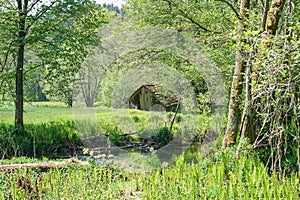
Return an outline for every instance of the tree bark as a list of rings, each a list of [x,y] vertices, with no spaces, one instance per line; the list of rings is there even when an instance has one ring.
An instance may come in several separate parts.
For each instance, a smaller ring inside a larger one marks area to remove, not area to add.
[[[266,23],[269,9],[270,0],[265,0],[264,5],[263,17],[262,24],[262,30],[265,30]]]
[[[240,9],[240,16],[241,20],[239,22],[238,32],[239,36],[237,40],[237,46],[236,54],[235,67],[231,87],[229,106],[228,116],[228,120],[224,138],[223,142],[223,146],[226,147],[232,144],[236,144],[236,138],[238,134],[240,121],[241,112],[239,107],[241,103],[241,97],[243,85],[242,84],[245,71],[245,52],[243,49],[243,44],[245,43],[244,34],[246,28],[245,21],[248,17],[247,12],[248,7],[249,9],[250,0],[241,0]]]
[[[278,24],[280,19],[283,8],[286,1],[287,0],[272,0],[271,6],[270,6],[267,17],[265,27],[264,34],[265,38],[263,39],[267,39],[271,36],[273,36],[275,35],[278,28]]]
[[[240,154],[241,144],[242,138],[247,137],[251,140],[249,141],[254,141],[254,138],[252,138],[252,135],[250,135],[252,129],[251,125],[252,127],[253,122],[251,117],[252,113],[251,104],[251,95],[250,78],[251,74],[249,65],[247,65],[246,70],[246,74],[245,72],[246,77],[245,84],[245,103],[243,112],[242,117],[241,129],[240,137],[240,141],[236,152],[236,156],[239,160],[240,156]]]
[[[21,1],[23,0],[17,0],[18,10],[19,14],[19,18],[18,45],[17,63],[16,68],[16,83],[15,81],[16,87],[16,98],[15,102],[16,106],[15,113],[15,127],[17,132],[22,134],[24,133],[23,112],[23,79],[24,57],[25,44],[26,30],[26,18],[27,12],[28,0],[24,0],[24,2]]]

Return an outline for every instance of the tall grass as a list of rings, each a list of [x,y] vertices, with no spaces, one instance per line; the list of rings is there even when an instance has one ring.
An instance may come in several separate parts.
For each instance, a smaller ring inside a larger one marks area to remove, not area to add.
[[[29,199],[30,196],[35,198],[46,199],[152,199],[262,199],[298,199],[300,194],[299,187],[299,181],[295,173],[288,177],[278,178],[277,174],[269,174],[259,160],[254,157],[245,156],[241,156],[240,160],[230,159],[232,152],[224,152],[204,160],[199,155],[197,159],[197,164],[190,163],[186,163],[183,156],[179,157],[176,162],[168,167],[145,173],[139,172],[129,173],[118,169],[111,165],[107,166],[94,164],[90,167],[76,166],[72,166],[66,169],[53,169],[47,172],[43,172],[30,170],[24,170],[0,174],[0,198],[7,199]],[[24,187],[23,182],[28,183],[28,187]]]
[[[36,124],[25,124],[26,132],[26,138],[22,135],[18,135],[14,133],[14,126],[10,124],[6,124],[0,123],[0,158],[9,158],[13,156],[23,156],[38,157],[54,155],[55,153],[64,155],[68,153],[72,156],[72,152],[64,152],[72,149],[77,150],[75,148],[81,145],[76,128],[74,121],[49,121],[51,122]]]

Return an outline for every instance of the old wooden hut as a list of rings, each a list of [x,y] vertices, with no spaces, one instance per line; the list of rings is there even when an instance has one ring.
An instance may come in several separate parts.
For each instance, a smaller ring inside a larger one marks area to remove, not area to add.
[[[149,110],[160,111],[164,110],[169,111],[175,111],[177,107],[177,106],[180,102],[178,97],[173,93],[169,90],[166,89],[161,86],[155,85],[143,85],[137,89],[130,97],[129,100],[129,104],[130,108],[137,108],[137,109],[149,111]]]

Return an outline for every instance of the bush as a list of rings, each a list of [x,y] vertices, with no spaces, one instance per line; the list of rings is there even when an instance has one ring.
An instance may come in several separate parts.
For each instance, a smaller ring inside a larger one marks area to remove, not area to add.
[[[154,136],[155,142],[161,143],[165,145],[169,143],[172,139],[173,137],[171,131],[166,127],[164,127],[160,129],[158,133]]]

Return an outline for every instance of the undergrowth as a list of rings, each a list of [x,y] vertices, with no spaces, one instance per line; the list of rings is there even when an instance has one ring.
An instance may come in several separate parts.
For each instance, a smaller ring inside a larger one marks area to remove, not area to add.
[[[280,179],[276,173],[269,174],[262,163],[254,156],[241,155],[240,160],[232,159],[234,152],[230,150],[226,151],[221,150],[210,158],[202,159],[199,153],[197,157],[197,163],[188,163],[184,161],[184,156],[180,156],[176,162],[167,167],[148,172],[134,172],[130,173],[119,169],[113,165],[101,165],[93,164],[89,167],[83,166],[71,166],[66,169],[52,169],[47,172],[42,172],[38,170],[24,170],[5,172],[0,172],[0,199],[152,199],[263,199],[298,199],[300,194],[299,191],[299,181],[296,174],[292,174],[288,177],[284,176]]]

